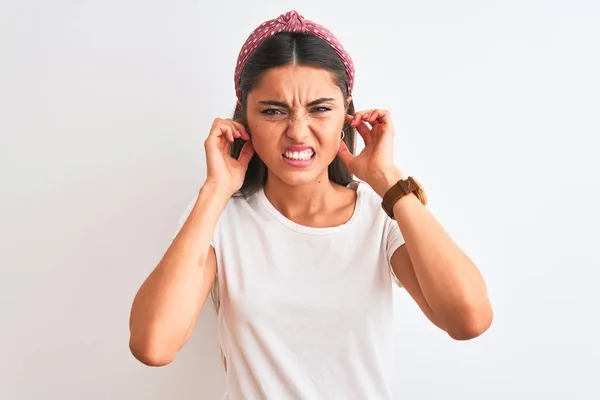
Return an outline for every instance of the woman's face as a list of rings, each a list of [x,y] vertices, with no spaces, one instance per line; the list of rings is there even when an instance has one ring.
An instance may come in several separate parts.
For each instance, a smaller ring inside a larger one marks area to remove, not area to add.
[[[257,153],[267,166],[269,173],[289,185],[300,185],[323,179],[329,165],[334,159],[339,149],[346,113],[346,105],[349,99],[344,99],[342,91],[335,85],[332,73],[326,70],[304,66],[293,65],[273,68],[264,73],[259,83],[248,95],[246,119],[254,147]]]

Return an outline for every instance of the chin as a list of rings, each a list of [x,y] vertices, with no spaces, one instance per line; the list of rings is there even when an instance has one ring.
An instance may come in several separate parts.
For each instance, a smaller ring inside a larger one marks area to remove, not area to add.
[[[283,182],[289,186],[302,186],[313,183],[318,180],[321,174],[297,174],[299,173],[292,174],[288,174],[284,173],[282,174],[276,174],[278,179]]]
[[[283,157],[275,162],[273,168],[269,165],[267,165],[269,172],[276,176],[277,179],[290,186],[300,186],[313,183],[318,180],[324,175],[327,175],[327,166],[320,165],[317,159],[313,160],[305,165],[291,163],[283,159]]]

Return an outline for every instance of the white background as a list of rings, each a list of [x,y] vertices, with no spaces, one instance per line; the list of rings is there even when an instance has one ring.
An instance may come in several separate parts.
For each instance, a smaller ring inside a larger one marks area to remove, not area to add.
[[[429,192],[430,208],[456,240],[479,265],[487,280],[495,311],[495,323],[485,335],[471,342],[455,342],[432,326],[403,291],[397,291],[397,367],[393,391],[397,399],[600,399],[599,256],[595,247],[599,238],[600,164],[598,157],[600,126],[600,4],[594,1],[495,1],[279,1],[275,3],[223,0],[217,2],[116,0],[92,1],[2,1],[0,8],[0,344],[0,399],[219,399],[224,383],[216,341],[215,315],[211,306],[205,309],[191,340],[171,366],[155,369],[141,365],[128,352],[128,316],[134,293],[168,246],[182,212],[205,178],[203,143],[213,117],[229,117],[234,108],[233,69],[239,48],[255,26],[292,8],[333,30],[352,55],[357,67],[356,108],[390,108],[397,130],[395,154],[398,166],[421,181]]]

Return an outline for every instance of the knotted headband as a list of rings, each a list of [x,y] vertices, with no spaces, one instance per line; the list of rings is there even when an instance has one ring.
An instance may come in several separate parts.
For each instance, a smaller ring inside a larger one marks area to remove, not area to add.
[[[236,94],[239,100],[241,99],[240,80],[242,71],[249,58],[260,44],[267,38],[279,32],[284,32],[305,33],[314,35],[326,41],[335,51],[343,62],[345,66],[348,77],[348,86],[349,94],[351,94],[354,83],[354,65],[350,56],[337,39],[328,29],[314,22],[304,19],[304,17],[295,11],[290,11],[276,18],[263,23],[251,33],[242,47],[238,56],[234,77]]]

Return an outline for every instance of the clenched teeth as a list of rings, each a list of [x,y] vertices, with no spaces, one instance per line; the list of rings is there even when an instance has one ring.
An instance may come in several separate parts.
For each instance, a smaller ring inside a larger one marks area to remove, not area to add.
[[[299,152],[295,151],[287,151],[283,153],[283,157],[293,160],[308,160],[312,158],[314,154],[314,153],[312,149],[308,149]]]

